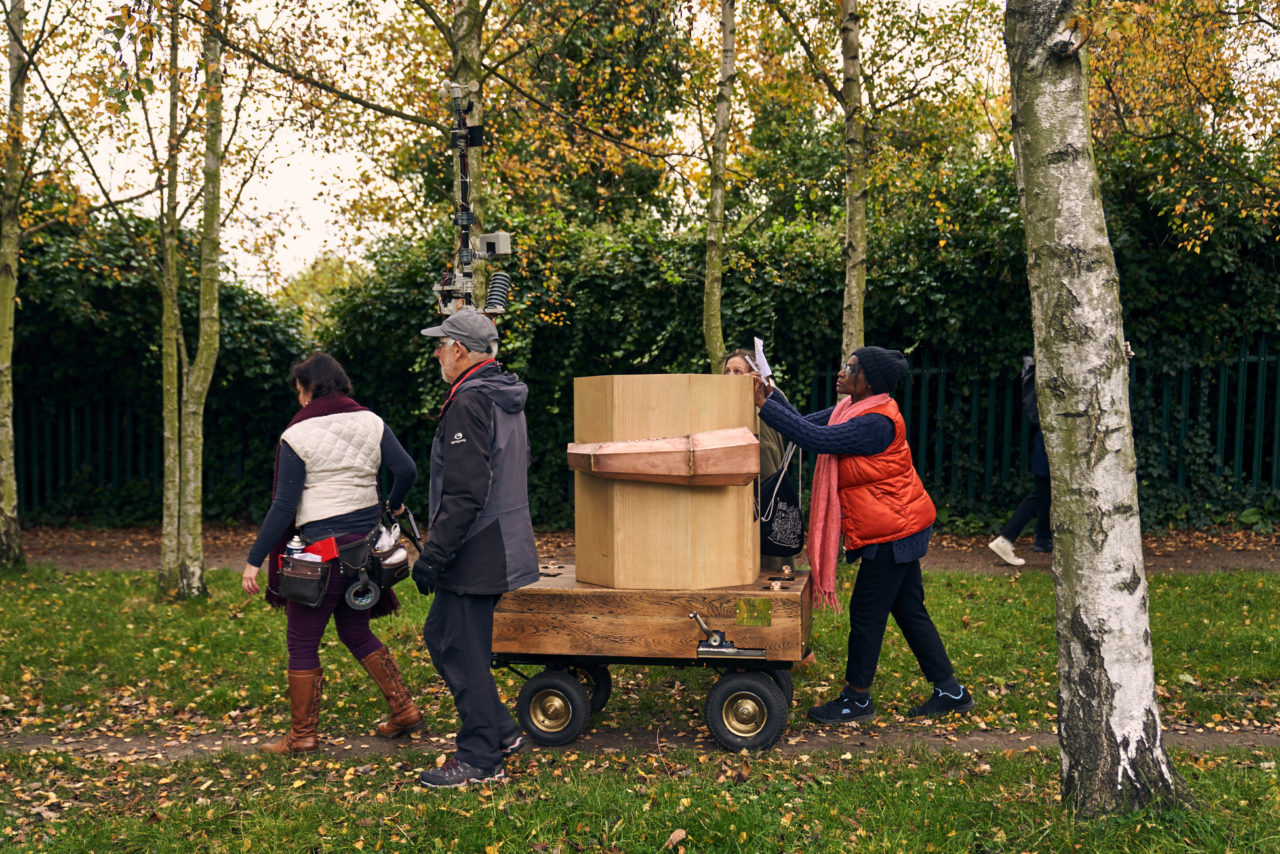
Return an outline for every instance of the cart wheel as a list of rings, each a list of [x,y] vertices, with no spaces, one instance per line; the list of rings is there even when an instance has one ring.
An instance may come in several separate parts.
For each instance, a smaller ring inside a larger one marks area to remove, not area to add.
[[[794,695],[793,678],[790,670],[782,669],[773,669],[768,671],[769,675],[781,690],[788,710],[792,706]]]
[[[768,748],[778,740],[787,726],[787,705],[782,691],[772,677],[758,671],[726,672],[712,688],[707,697],[705,714],[710,731],[720,745],[731,751]]]
[[[520,724],[535,742],[547,746],[558,746],[570,743],[584,730],[590,715],[590,703],[586,687],[573,675],[563,670],[545,670],[531,677],[522,687],[517,698],[517,710]]]
[[[606,665],[597,664],[577,665],[569,668],[584,684],[589,694],[591,714],[596,714],[604,709],[611,695],[612,686],[610,673]]]

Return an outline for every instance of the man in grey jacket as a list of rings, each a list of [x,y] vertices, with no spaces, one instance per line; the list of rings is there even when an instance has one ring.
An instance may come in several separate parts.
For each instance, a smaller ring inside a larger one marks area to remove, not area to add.
[[[449,388],[431,450],[429,526],[426,542],[412,574],[421,592],[435,595],[422,631],[433,663],[453,694],[461,724],[456,740],[457,753],[440,768],[423,771],[418,781],[427,787],[451,787],[503,778],[503,759],[521,748],[521,730],[502,702],[490,669],[494,609],[502,594],[534,582],[539,578],[536,547],[529,513],[526,479],[529,455],[524,408],[529,389],[496,363],[498,336],[494,323],[476,310],[463,310],[447,317],[441,325],[421,330],[423,335],[437,339],[434,353]]]

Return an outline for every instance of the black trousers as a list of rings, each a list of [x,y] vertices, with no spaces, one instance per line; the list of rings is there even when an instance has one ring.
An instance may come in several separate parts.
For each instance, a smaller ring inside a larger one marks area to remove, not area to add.
[[[1045,543],[1052,541],[1052,533],[1049,519],[1051,502],[1050,497],[1050,478],[1035,476],[1035,488],[1020,503],[999,534],[1011,543],[1015,541],[1032,518],[1036,518],[1035,542]]]
[[[846,680],[853,688],[869,688],[874,678],[888,618],[892,614],[927,679],[935,684],[952,676],[954,671],[935,626],[924,605],[924,594],[919,560],[899,564],[894,561],[892,544],[881,544],[874,558],[861,560],[849,605],[850,623]]]
[[[490,668],[492,644],[493,613],[500,596],[468,595],[437,589],[423,628],[423,636],[434,666],[451,691],[460,721],[460,727],[456,737],[456,759],[484,770],[495,769],[502,761],[500,744],[517,736],[521,730],[501,700]]]

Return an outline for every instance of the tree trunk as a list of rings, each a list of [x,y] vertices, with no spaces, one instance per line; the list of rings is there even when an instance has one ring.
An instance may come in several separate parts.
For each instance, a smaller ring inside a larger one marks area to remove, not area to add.
[[[181,438],[182,477],[180,527],[179,596],[187,598],[206,594],[202,541],[203,479],[203,416],[220,346],[219,304],[222,131],[222,99],[221,44],[214,35],[221,27],[222,0],[209,0],[203,42],[205,73],[206,118],[202,222],[201,226],[199,336],[195,356],[186,374],[182,389]]]
[[[25,25],[25,0],[12,0],[9,9],[9,97],[5,138],[3,187],[0,187],[0,570],[21,570],[25,565],[18,514],[15,428],[14,424],[13,361],[16,296],[20,257],[21,222],[20,209],[24,171],[24,106],[28,65],[20,45]]]
[[[866,223],[867,186],[865,133],[863,117],[860,52],[859,10],[857,0],[843,0],[841,28],[841,50],[843,63],[842,106],[844,112],[845,194],[846,209],[844,254],[845,284],[842,315],[842,357],[846,358],[856,349],[864,345],[864,309],[868,247]]]
[[[182,334],[177,296],[178,284],[178,141],[176,136],[179,118],[180,81],[178,71],[179,6],[175,0],[170,8],[169,25],[169,96],[167,157],[159,180],[164,184],[161,218],[161,241],[162,259],[161,280],[162,438],[163,470],[161,559],[158,574],[158,593],[161,598],[176,598],[181,595],[182,583],[181,573],[182,467],[180,390],[180,338]]]
[[[725,242],[725,219],[724,198],[729,127],[735,74],[735,0],[721,0],[721,24],[722,46],[719,83],[715,104],[710,171],[710,193],[707,216],[703,317],[703,333],[712,373],[719,374],[723,368],[725,357],[721,304]]]
[[[1059,735],[1063,802],[1086,814],[1137,809],[1149,804],[1174,805],[1188,801],[1189,791],[1172,766],[1163,747],[1155,689],[1146,582],[1142,556],[1126,360],[1115,262],[1109,242],[1092,152],[1088,113],[1086,56],[1080,45],[1085,35],[1071,27],[1082,11],[1077,0],[1008,0],[1004,31],[1012,82],[1015,159],[1027,249],[1041,418],[1052,474],[1053,561],[1059,654]]]

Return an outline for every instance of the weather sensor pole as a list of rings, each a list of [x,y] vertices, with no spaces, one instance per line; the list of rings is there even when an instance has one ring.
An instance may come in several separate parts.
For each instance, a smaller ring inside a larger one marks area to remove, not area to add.
[[[468,95],[478,91],[479,85],[474,80],[464,85],[445,80],[441,87],[442,93],[451,101],[454,119],[449,145],[456,157],[460,188],[458,206],[452,221],[459,229],[459,243],[451,264],[446,270],[439,284],[434,287],[440,312],[447,315],[460,310],[481,310],[487,314],[504,314],[512,280],[505,272],[494,273],[490,278],[490,286],[483,306],[477,305],[473,297],[475,288],[473,262],[511,254],[510,233],[502,231],[478,235],[479,249],[473,247],[471,231],[476,219],[470,200],[469,148],[484,145],[483,125],[468,125],[467,117],[474,106]]]

